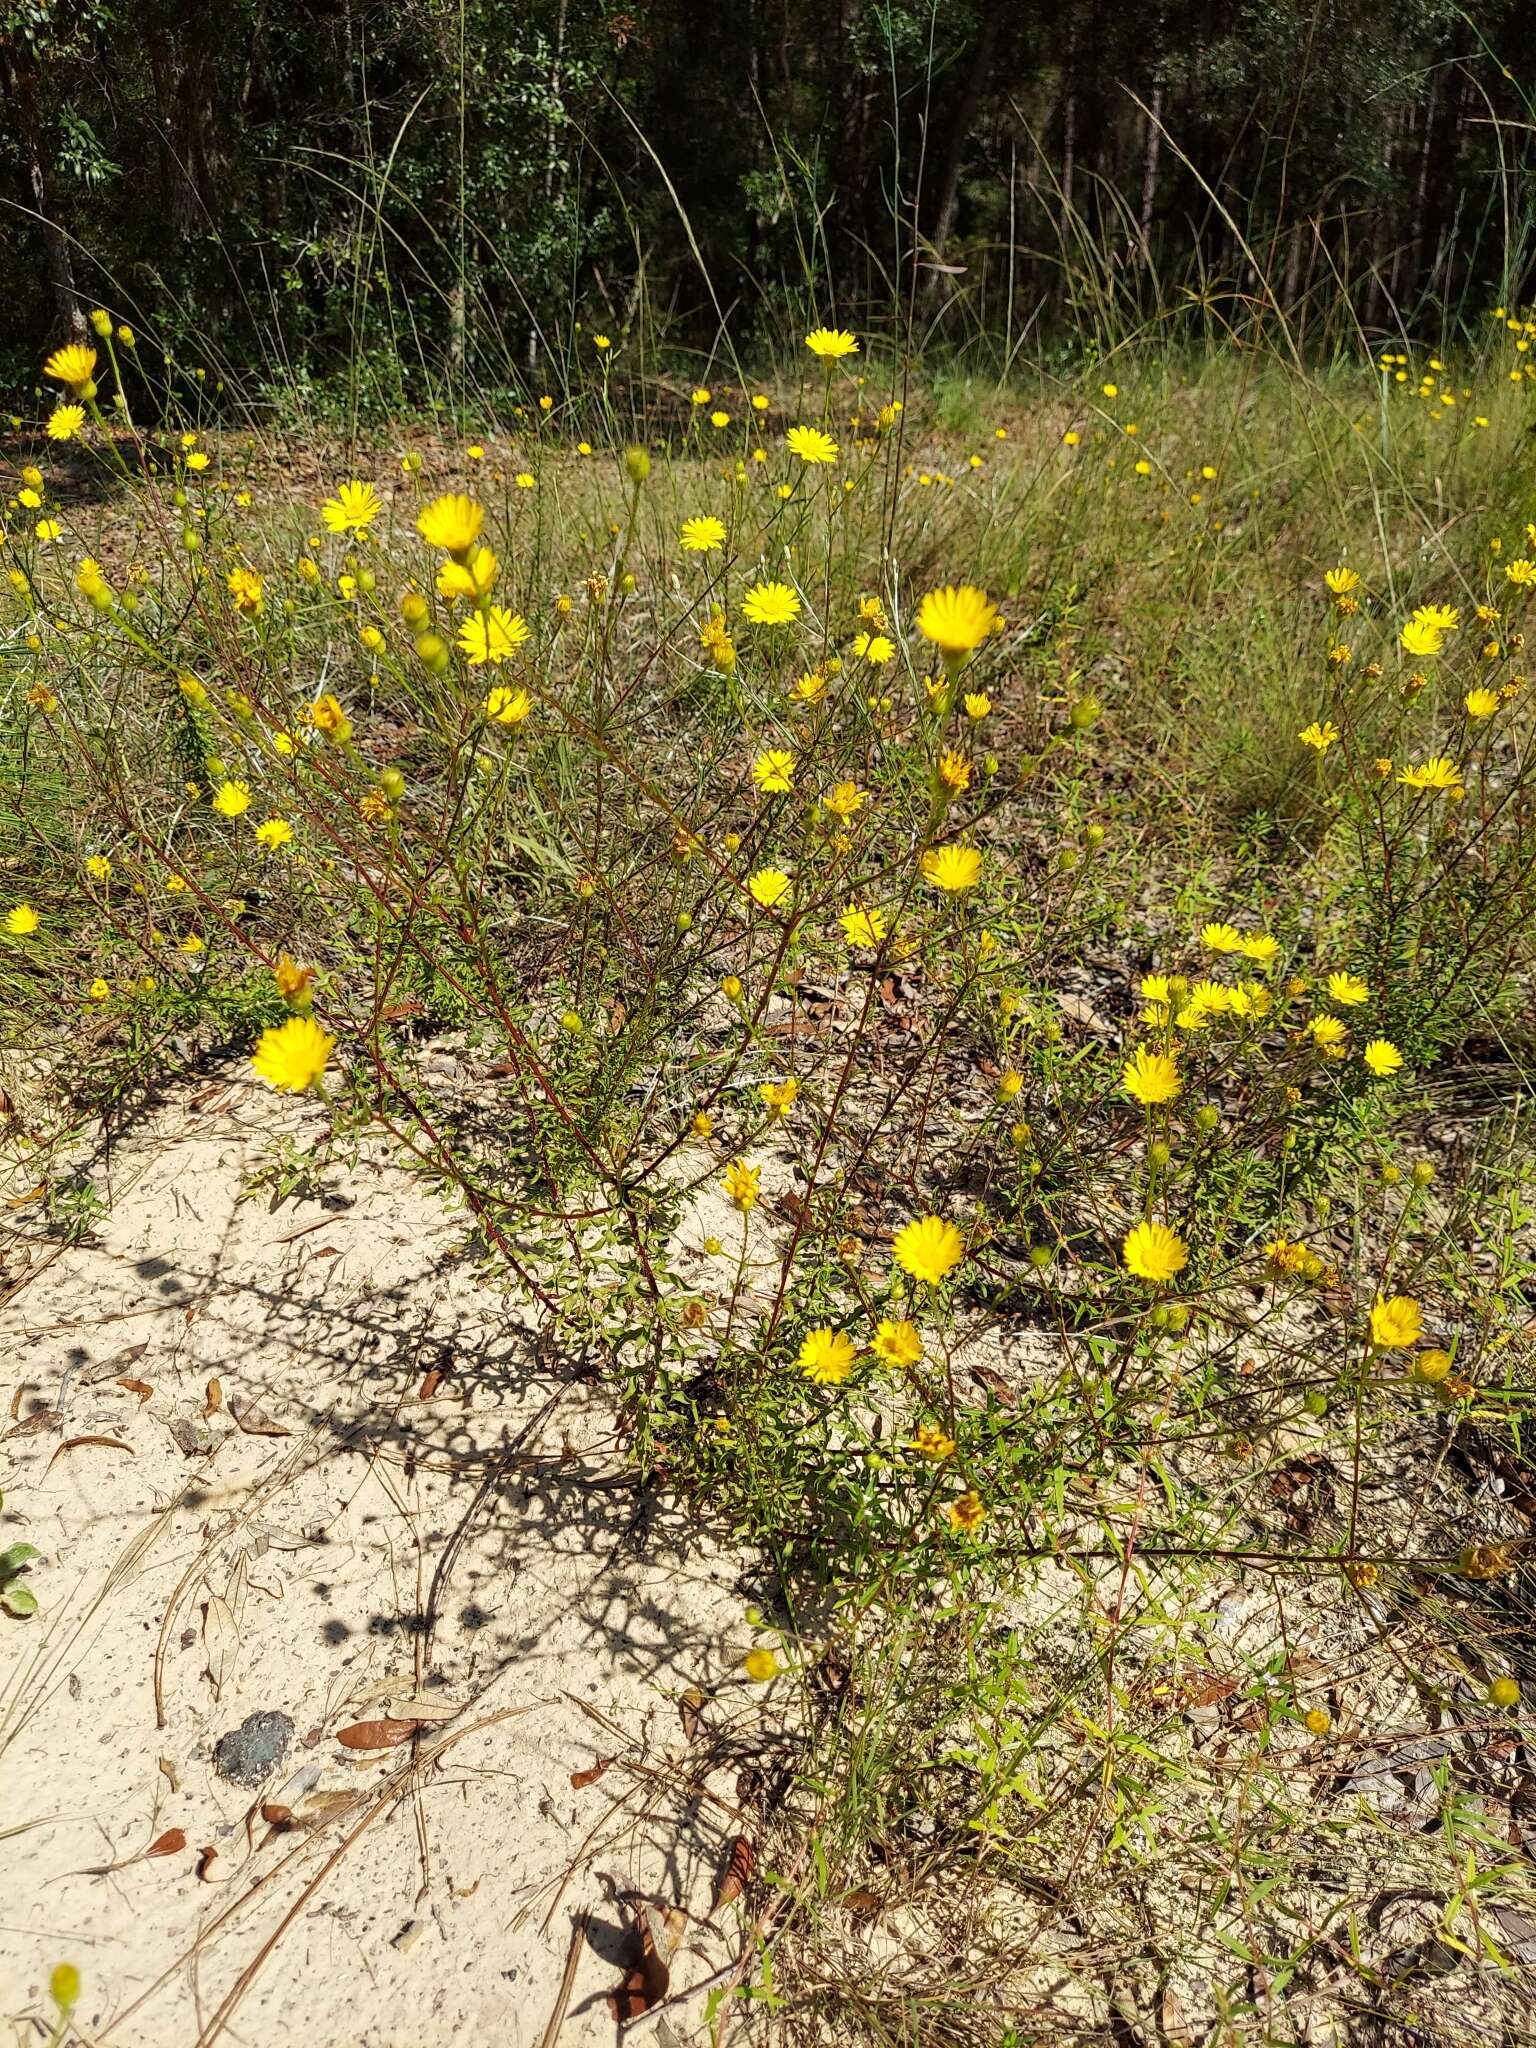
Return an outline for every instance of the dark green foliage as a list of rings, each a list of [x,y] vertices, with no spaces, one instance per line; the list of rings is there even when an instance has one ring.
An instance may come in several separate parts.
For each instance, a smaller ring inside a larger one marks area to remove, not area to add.
[[[1059,312],[1101,328],[1168,297],[1169,278],[1189,282],[1193,318],[1224,325],[1237,292],[1334,339],[1353,318],[1389,332],[1400,319],[1434,327],[1469,300],[1519,293],[1531,149],[1518,55],[1523,9],[1505,0],[1471,20],[1446,0],[1317,8],[1297,0],[1125,10],[1091,0],[1047,11],[987,0],[791,0],[698,6],[691,0],[465,0],[128,0],[56,7],[0,0],[0,67],[15,116],[0,129],[0,192],[16,211],[0,248],[4,349],[24,376],[75,306],[104,302],[172,348],[214,353],[249,391],[291,389],[298,371],[334,384],[348,413],[458,397],[469,383],[557,385],[581,324],[622,335],[638,329],[709,353],[726,326],[738,344],[798,326],[813,309],[870,325],[909,313],[951,342],[1045,331]]]

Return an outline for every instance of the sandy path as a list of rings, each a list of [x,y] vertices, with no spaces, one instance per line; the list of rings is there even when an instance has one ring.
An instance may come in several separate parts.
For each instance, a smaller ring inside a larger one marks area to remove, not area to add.
[[[742,1679],[744,1567],[630,1483],[601,1393],[544,1343],[528,1310],[490,1294],[457,1255],[465,1233],[427,1189],[377,1152],[274,1208],[269,1190],[240,1199],[281,1132],[306,1137],[306,1119],[235,1077],[158,1109],[95,1173],[112,1206],[86,1245],[61,1251],[24,1227],[5,1249],[0,1541],[35,1543],[38,1616],[0,1626],[0,1826],[6,1838],[0,2005],[28,2041],[58,1960],[82,1968],[81,2033],[121,2048],[233,2041],[377,2044],[543,2041],[580,1914],[588,1916],[560,2043],[612,2042],[608,2002],[634,1929],[615,1895],[631,1885],[695,1916],[672,1976],[676,1992],[736,1955],[738,1907],[700,1928],[737,1827],[734,1786],[764,1704]],[[296,1729],[288,1756],[257,1789],[228,1782],[212,1768],[216,1741],[256,1711],[287,1714]],[[337,1731],[414,1699],[429,1714],[414,1742],[362,1753],[338,1744]],[[710,1694],[703,1735],[685,1736],[678,1698],[690,1686]],[[264,1801],[291,1808],[294,1824],[273,1831],[255,1810]],[[279,1436],[236,1426],[237,1405],[256,1407]],[[146,1860],[139,1853],[173,1829],[186,1846]],[[570,1781],[604,1757],[618,1759],[590,1786]]]

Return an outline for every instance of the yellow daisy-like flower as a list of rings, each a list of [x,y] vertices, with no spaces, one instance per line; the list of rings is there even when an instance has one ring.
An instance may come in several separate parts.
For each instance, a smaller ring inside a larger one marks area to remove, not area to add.
[[[999,615],[985,592],[973,586],[944,586],[926,594],[920,604],[916,622],[919,632],[934,645],[951,661],[961,659],[980,645],[994,629]]]
[[[529,716],[533,708],[533,700],[525,689],[495,685],[487,695],[483,707],[486,719],[505,727],[517,726]]]
[[[740,1158],[727,1164],[723,1178],[724,1191],[732,1205],[745,1215],[759,1200],[761,1168],[749,1165]]]
[[[1326,752],[1340,737],[1339,730],[1331,719],[1313,722],[1301,730],[1297,737],[1303,744],[1321,754]]]
[[[840,360],[859,352],[860,345],[854,334],[845,330],[835,330],[823,327],[818,327],[805,336],[805,346],[822,361]]]
[[[293,1008],[306,1008],[313,996],[314,969],[296,962],[285,953],[280,955],[273,973],[275,985],[280,996]]]
[[[784,749],[764,749],[756,756],[752,765],[753,780],[760,791],[766,794],[783,794],[792,792],[796,765],[793,753]]]
[[[922,856],[921,871],[925,880],[934,888],[946,894],[959,894],[975,886],[979,879],[981,867],[981,855],[976,848],[955,844],[928,848]]]
[[[483,612],[474,612],[466,617],[456,641],[471,667],[487,665],[498,666],[529,639],[529,628],[522,616],[500,606],[490,606]]]
[[[1358,587],[1360,580],[1358,573],[1348,567],[1341,566],[1330,569],[1326,572],[1323,580],[1329,591],[1336,596],[1348,595]]]
[[[1362,1051],[1361,1057],[1371,1072],[1379,1078],[1387,1078],[1401,1069],[1404,1063],[1403,1056],[1393,1042],[1384,1038],[1377,1038],[1368,1042]]]
[[[1488,718],[1498,711],[1503,700],[1497,691],[1477,686],[1465,694],[1463,701],[1465,710],[1470,718],[1477,720]]]
[[[443,563],[436,578],[436,586],[440,594],[450,599],[471,599],[477,601],[487,595],[493,587],[499,571],[499,560],[489,548],[480,547],[462,561],[451,558]]]
[[[759,1094],[765,1106],[773,1117],[781,1119],[787,1116],[799,1094],[799,1081],[792,1076],[779,1083],[767,1082],[760,1085]]]
[[[255,839],[265,852],[275,852],[291,844],[295,835],[291,824],[280,817],[273,817],[262,822],[255,830]]]
[[[680,530],[680,542],[685,551],[705,553],[722,548],[726,538],[726,529],[723,522],[714,516],[700,515],[683,520]]]
[[[801,610],[801,601],[797,591],[780,581],[755,584],[745,594],[741,608],[744,616],[752,623],[769,627],[785,625],[795,621]]]
[[[815,1385],[831,1385],[844,1383],[853,1373],[857,1355],[853,1341],[846,1333],[823,1326],[808,1332],[800,1347],[797,1362],[800,1371]]]
[[[1400,633],[1400,644],[1405,652],[1416,658],[1427,658],[1440,654],[1444,645],[1444,633],[1439,627],[1415,617],[1405,624]]]
[[[281,1092],[301,1093],[313,1086],[323,1075],[336,1040],[307,1015],[295,1015],[263,1032],[250,1063],[259,1077]]]
[[[742,1661],[746,1676],[755,1682],[764,1683],[771,1681],[778,1673],[779,1667],[775,1652],[762,1646],[748,1651]]]
[[[837,462],[839,450],[838,444],[830,435],[819,429],[802,425],[798,425],[789,429],[786,435],[786,444],[790,451],[808,465],[829,465]]]
[[[37,931],[41,922],[39,914],[29,903],[23,902],[12,907],[6,914],[3,927],[10,937],[29,937]]]
[[[243,781],[233,781],[225,780],[211,798],[212,808],[221,815],[232,820],[242,815],[249,809],[252,799],[249,785]]]
[[[886,1365],[896,1369],[909,1369],[922,1361],[924,1354],[924,1346],[921,1334],[914,1323],[906,1319],[883,1318],[879,1323],[872,1346],[875,1355]]]
[[[1441,605],[1421,605],[1416,607],[1411,616],[1411,623],[1431,628],[1443,634],[1457,630],[1460,623],[1460,613],[1456,607]]]
[[[987,1510],[975,1490],[968,1490],[951,1502],[946,1511],[950,1528],[957,1534],[973,1534],[985,1519]]]
[[[963,707],[968,718],[975,722],[979,722],[989,714],[993,707],[991,697],[983,692],[967,693],[963,699]]]
[[[1446,756],[1433,756],[1421,764],[1406,766],[1399,772],[1398,781],[1407,787],[1418,790],[1447,790],[1459,788],[1462,782],[1461,772],[1456,764]]]
[[[965,1256],[964,1240],[955,1225],[935,1215],[908,1224],[894,1237],[892,1250],[897,1264],[914,1279],[929,1286],[937,1286]]]
[[[344,745],[352,738],[353,725],[340,702],[332,693],[325,693],[310,706],[310,719],[315,729],[335,744]]]
[[[1155,1285],[1164,1285],[1173,1279],[1187,1265],[1188,1251],[1186,1244],[1173,1230],[1158,1222],[1144,1221],[1131,1228],[1123,1241],[1122,1255],[1125,1266],[1130,1273]]]
[[[328,530],[333,533],[365,533],[382,510],[380,498],[372,483],[354,480],[341,484],[334,497],[322,503],[321,516]]]
[[[245,566],[238,566],[230,571],[226,579],[226,587],[236,610],[246,616],[258,616],[263,608],[264,591],[263,580],[255,570]]]
[[[1201,931],[1201,943],[1207,950],[1220,954],[1239,954],[1243,947],[1243,934],[1228,922],[1207,923]]]
[[[772,909],[785,900],[791,892],[790,877],[780,869],[765,867],[756,871],[749,877],[747,886],[752,898],[763,908]]]
[[[1143,1046],[1137,1048],[1123,1070],[1122,1084],[1127,1095],[1142,1106],[1152,1106],[1175,1100],[1180,1093],[1182,1085],[1176,1064],[1168,1054]]]
[[[87,992],[90,1000],[100,1002],[107,1000],[111,992],[110,985],[104,978],[96,977],[91,983]]]
[[[416,527],[428,544],[454,555],[466,554],[479,536],[485,516],[484,507],[463,493],[441,495],[421,511]]]
[[[953,1455],[956,1447],[955,1441],[936,1425],[923,1423],[918,1426],[907,1447],[920,1456],[935,1463],[943,1462]]]
[[[1255,934],[1245,938],[1241,949],[1244,957],[1260,964],[1267,963],[1276,958],[1280,950],[1278,940],[1267,934]]]
[[[1388,1298],[1378,1296],[1370,1312],[1369,1329],[1371,1345],[1380,1350],[1410,1349],[1419,1341],[1422,1333],[1420,1304],[1412,1297],[1399,1295]]]
[[[1320,1015],[1310,1020],[1306,1028],[1317,1047],[1325,1053],[1336,1053],[1341,1050],[1348,1036],[1347,1028],[1340,1019],[1325,1015]]]
[[[55,408],[48,419],[46,432],[51,440],[62,443],[75,438],[85,425],[86,413],[82,407],[74,404],[61,404]]]
[[[1337,1004],[1346,1007],[1361,1006],[1370,1000],[1370,992],[1368,984],[1359,978],[1343,972],[1336,972],[1329,975],[1327,981],[1328,997]]]
[[[875,947],[886,937],[887,928],[884,914],[878,907],[870,908],[850,904],[840,916],[840,924],[846,943],[851,947]]]
[[[884,634],[861,633],[852,642],[851,651],[855,658],[862,658],[874,665],[884,665],[894,658],[895,650],[894,643]]]
[[[855,816],[868,800],[867,793],[855,782],[849,780],[838,783],[822,797],[823,806],[834,816],[845,822]]]
[[[109,880],[113,871],[113,865],[110,858],[100,854],[89,856],[84,863],[85,871],[91,879],[103,883]]]
[[[95,350],[85,345],[76,343],[61,347],[50,354],[43,366],[43,375],[68,386],[78,395],[89,395],[86,388],[92,386],[98,358]]]

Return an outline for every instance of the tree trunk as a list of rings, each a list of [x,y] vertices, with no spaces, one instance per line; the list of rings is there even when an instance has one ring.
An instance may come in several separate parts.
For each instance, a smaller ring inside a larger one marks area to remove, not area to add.
[[[1150,262],[1150,238],[1154,220],[1161,145],[1164,86],[1160,81],[1154,84],[1150,104],[1145,147],[1139,225],[1144,257]]]
[[[85,322],[76,286],[68,238],[51,216],[38,96],[39,72],[35,59],[26,50],[15,45],[0,45],[0,62],[15,114],[15,130],[26,170],[33,207],[41,228],[47,269],[60,320],[72,337],[84,334]]]
[[[1001,19],[1001,7],[989,7],[978,33],[966,79],[951,128],[950,139],[941,176],[939,196],[930,242],[936,260],[943,264],[958,214],[959,193],[966,149],[992,65]],[[947,271],[938,271],[933,281],[935,291],[947,295],[954,287]]]

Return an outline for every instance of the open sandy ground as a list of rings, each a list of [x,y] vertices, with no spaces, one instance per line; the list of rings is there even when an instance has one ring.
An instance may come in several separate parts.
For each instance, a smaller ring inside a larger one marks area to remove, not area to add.
[[[235,1077],[176,1093],[92,1168],[111,1205],[83,1245],[61,1248],[12,1208],[0,1279],[2,1543],[34,1543],[38,1615],[0,1629],[0,1828],[7,1872],[0,1919],[0,2005],[20,2042],[46,2038],[48,1972],[63,1959],[81,1967],[80,2037],[122,2048],[303,2039],[312,2044],[543,2043],[615,2039],[611,2007],[652,1902],[654,1947],[682,1934],[669,1989],[687,1993],[746,1952],[738,1904],[710,1909],[742,1824],[735,1785],[773,1698],[741,1678],[747,1565],[634,1486],[601,1391],[543,1337],[532,1312],[487,1290],[460,1255],[465,1234],[426,1188],[377,1152],[282,1200],[249,1182],[308,1121]],[[254,1712],[288,1716],[292,1744],[258,1783],[233,1783],[215,1769],[215,1745]],[[645,2023],[650,2039],[689,2038],[705,2015],[702,1995]],[[341,1731],[386,1720],[373,1749],[346,1746]]]

